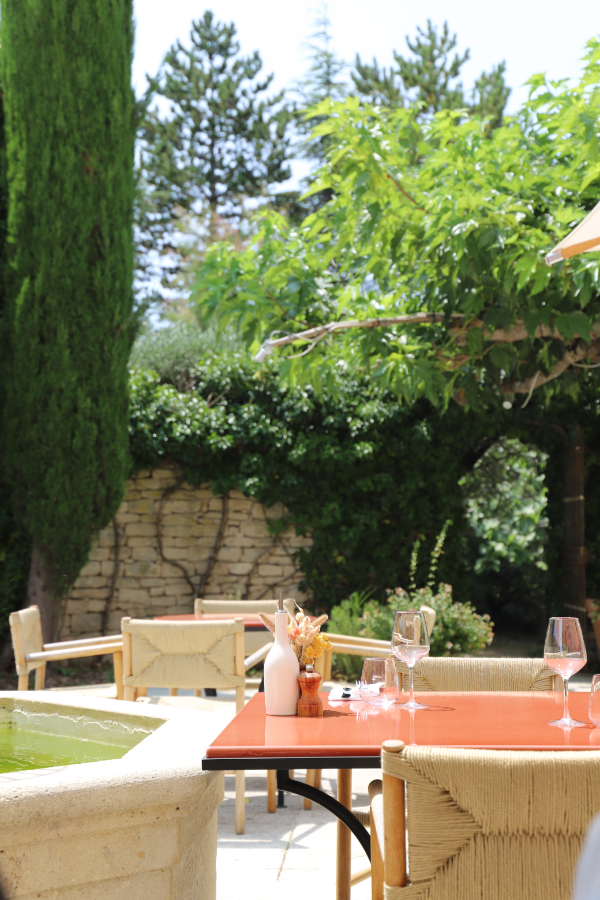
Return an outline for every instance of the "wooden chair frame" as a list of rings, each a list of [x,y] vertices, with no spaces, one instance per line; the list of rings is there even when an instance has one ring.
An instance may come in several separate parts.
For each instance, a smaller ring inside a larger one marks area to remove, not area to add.
[[[35,670],[35,690],[43,690],[45,685],[46,667],[48,662],[102,655],[112,654],[117,694],[118,699],[123,699],[123,642],[121,635],[106,636],[50,643],[44,643],[38,606],[33,606],[26,609],[37,611],[37,624],[36,628],[39,650],[26,653],[23,640],[21,611],[10,613],[9,620],[18,680],[18,690],[29,690],[29,674]]]
[[[233,620],[238,628],[234,635],[234,663],[235,675],[245,678],[247,670],[265,658],[271,648],[271,643],[267,644],[246,659],[244,655],[244,627],[243,618]],[[245,830],[245,771],[235,771],[235,816],[236,834],[243,834]],[[131,633],[127,629],[127,625],[132,621],[132,617],[124,617],[122,621],[123,635],[123,676],[133,678],[133,658]],[[130,701],[147,695],[147,687],[127,684],[124,687],[124,699]],[[235,687],[236,697],[235,705],[236,715],[241,711],[245,704],[245,684]],[[157,687],[169,687],[170,695],[176,696],[179,688],[166,685],[157,685]],[[194,627],[195,623],[182,622],[177,623],[177,627],[185,628]],[[269,794],[269,801],[276,805],[276,790],[273,784],[272,789],[272,799]],[[194,689],[194,695],[200,697],[202,693],[202,688]],[[271,782],[268,778],[268,788]],[[167,623],[171,626],[176,623]]]

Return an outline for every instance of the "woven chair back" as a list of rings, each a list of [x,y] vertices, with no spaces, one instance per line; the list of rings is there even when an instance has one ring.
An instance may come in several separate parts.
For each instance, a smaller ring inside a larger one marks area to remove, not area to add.
[[[208,614],[235,614],[258,615],[259,613],[272,614],[276,612],[278,608],[278,601],[273,599],[253,600],[239,600],[203,599],[197,598],[194,603],[194,612],[197,614],[202,612]],[[294,601],[291,599],[286,599],[283,604],[288,611],[293,614],[294,610]]]
[[[43,651],[43,640],[39,607],[35,605],[9,614],[9,621],[17,671],[17,675],[25,675],[37,668],[46,665],[44,661],[27,663],[24,658],[29,654]]]
[[[477,691],[500,692],[515,691],[548,691],[554,689],[554,674],[546,665],[543,659],[495,658],[488,659],[478,658],[456,658],[435,657],[422,659],[414,668],[414,691],[459,691],[468,692]],[[409,670],[405,663],[398,661],[398,670],[402,677],[404,690],[408,690],[409,678]]]
[[[383,773],[406,781],[409,876],[409,887],[385,887],[385,900],[536,900],[565,900],[571,896],[573,873],[590,820],[600,811],[600,754],[596,751],[506,751],[408,747],[400,753],[382,753]]]
[[[135,687],[166,687],[191,688],[197,690],[207,687],[221,689],[241,687],[245,684],[245,676],[236,674],[235,635],[244,631],[243,621],[181,622],[166,622],[129,619],[122,619],[123,635],[131,635],[131,674],[124,673],[124,685]]]

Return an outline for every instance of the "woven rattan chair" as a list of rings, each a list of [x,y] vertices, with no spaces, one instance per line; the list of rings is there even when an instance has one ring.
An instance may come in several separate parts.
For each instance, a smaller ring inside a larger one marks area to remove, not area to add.
[[[562,680],[547,667],[543,659],[495,658],[468,658],[427,657],[416,664],[414,671],[414,691],[495,691],[535,691],[562,690]],[[408,690],[409,670],[405,663],[398,661],[398,670],[402,678],[404,690]]]
[[[39,608],[36,604],[10,614],[9,621],[18,679],[18,690],[29,690],[29,674],[35,670],[35,690],[44,689],[47,663],[53,661],[59,661],[98,655],[112,654],[117,694],[118,699],[123,699],[122,664],[122,635],[117,635],[51,643],[44,643]]]
[[[555,690],[562,691],[562,680],[547,667],[543,659],[491,658],[454,658],[435,657],[422,659],[415,667],[414,678],[414,691],[544,691]],[[409,672],[405,663],[397,661],[398,672],[402,679],[402,688],[407,692],[409,685]],[[369,810],[363,807],[352,810],[367,827],[370,822]]]
[[[253,600],[229,600],[225,598],[211,599],[205,599],[197,598],[194,602],[194,611],[196,615],[201,613],[212,614],[251,614],[258,615],[259,613],[274,614],[278,608],[278,601],[273,599]],[[260,649],[268,641],[273,641],[272,633],[265,631],[246,632],[244,642],[246,657]],[[283,602],[288,612],[294,613],[294,603],[293,599],[288,599]]]
[[[196,696],[200,697],[203,688],[207,686],[223,689],[235,688],[236,694],[235,711],[240,712],[245,702],[246,671],[266,656],[270,648],[268,644],[248,658],[244,658],[244,619],[204,622],[175,622],[131,619],[127,617],[122,619],[123,643],[123,668],[124,700],[136,700],[136,695],[145,697],[148,687],[168,687],[173,695],[180,688],[193,689]],[[236,834],[245,833],[245,772],[236,770],[235,803]],[[215,707],[221,707],[220,701],[215,701]]]
[[[377,900],[473,900],[567,900],[571,895],[573,875],[589,822],[600,809],[600,755],[595,751],[509,751],[406,747],[398,741],[384,742],[382,753],[383,784],[381,796],[376,782],[371,785],[372,845],[372,899]],[[406,853],[408,835],[408,872]]]

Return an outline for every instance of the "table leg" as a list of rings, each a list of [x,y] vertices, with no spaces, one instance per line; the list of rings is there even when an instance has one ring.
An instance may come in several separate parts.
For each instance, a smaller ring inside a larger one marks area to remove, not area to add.
[[[278,790],[296,794],[302,797],[307,797],[329,811],[346,824],[350,832],[354,834],[364,850],[369,860],[371,856],[369,831],[361,824],[348,807],[340,802],[321,790],[306,784],[289,778],[289,770],[283,770],[277,770],[277,784]],[[351,770],[341,770],[347,773]]]
[[[351,832],[342,821],[338,819],[337,828],[336,890],[336,900],[350,900],[351,896]],[[337,798],[339,803],[350,810],[352,802],[352,769],[338,769]]]

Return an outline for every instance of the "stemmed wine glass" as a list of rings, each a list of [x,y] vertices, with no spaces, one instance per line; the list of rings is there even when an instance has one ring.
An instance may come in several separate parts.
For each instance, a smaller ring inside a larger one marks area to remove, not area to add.
[[[409,669],[410,677],[410,697],[407,703],[399,704],[399,708],[412,710],[429,708],[428,705],[415,702],[414,697],[414,665],[429,653],[430,643],[427,627],[423,613],[419,611],[413,610],[411,611],[401,611],[396,613],[392,632],[391,645],[392,652],[396,657],[405,662]]]
[[[549,722],[548,724],[564,728],[583,727],[586,723],[571,718],[569,713],[568,698],[568,682],[570,677],[586,665],[587,656],[579,619],[575,617],[552,617],[549,621],[544,650],[544,659],[547,666],[562,677],[564,689],[564,709],[562,718]]]

